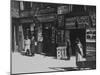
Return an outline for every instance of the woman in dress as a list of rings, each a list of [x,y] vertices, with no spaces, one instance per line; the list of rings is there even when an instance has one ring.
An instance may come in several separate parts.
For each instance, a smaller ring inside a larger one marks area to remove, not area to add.
[[[84,66],[84,64],[85,58],[83,58],[84,54],[83,53],[83,48],[82,44],[78,38],[76,40],[76,63],[79,68],[83,68]]]

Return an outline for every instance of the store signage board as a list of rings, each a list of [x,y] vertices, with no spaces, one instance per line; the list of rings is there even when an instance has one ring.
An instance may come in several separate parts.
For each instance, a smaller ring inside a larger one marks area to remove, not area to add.
[[[42,14],[55,13],[56,13],[56,9],[55,8],[47,7],[49,8],[42,9],[38,11],[38,14],[42,15],[40,14]]]
[[[20,23],[33,23],[35,21],[32,19],[20,19]]]
[[[41,22],[51,22],[56,20],[57,19],[56,15],[57,16],[56,14],[52,14],[46,15],[47,14],[43,15],[37,16],[37,19]]]
[[[86,32],[86,42],[96,42],[96,29],[94,28],[90,29],[87,29]]]
[[[96,69],[96,10],[96,6],[82,5],[67,4],[39,2],[16,0],[11,0],[11,74],[26,74],[50,72],[57,72],[72,71],[87,70]],[[90,10],[86,9],[89,7]]]
[[[80,16],[82,17],[77,17],[77,20],[78,24],[84,24],[89,25],[89,16]]]
[[[64,15],[58,15],[58,27],[59,27],[63,28],[64,26]]]
[[[78,16],[76,17],[66,18],[65,22],[65,26],[68,27],[72,26],[70,27],[74,26],[75,27],[77,21],[77,23],[79,28],[85,28],[85,27],[90,25],[89,18],[89,16]]]

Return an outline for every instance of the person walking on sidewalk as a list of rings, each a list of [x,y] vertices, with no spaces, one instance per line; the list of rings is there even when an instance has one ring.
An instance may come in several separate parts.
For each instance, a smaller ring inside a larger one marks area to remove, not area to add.
[[[76,48],[75,46],[76,52],[76,63],[79,68],[85,67],[84,66],[84,61],[87,59],[83,58],[84,54],[83,53],[83,47],[80,40],[79,39],[78,37],[76,40]]]

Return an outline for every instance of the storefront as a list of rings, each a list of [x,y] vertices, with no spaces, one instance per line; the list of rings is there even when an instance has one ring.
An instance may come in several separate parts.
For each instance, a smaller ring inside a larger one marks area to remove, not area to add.
[[[24,51],[25,45],[25,40],[27,37],[31,40],[33,36],[34,38],[34,45],[31,50],[33,50],[34,53],[44,54],[48,56],[56,56],[56,31],[57,15],[55,14],[51,15],[53,14],[47,16],[43,16],[45,15],[34,17],[36,18],[32,17],[27,17],[19,18],[19,21],[15,28],[17,29],[17,31],[15,30],[17,32],[16,37],[18,45],[18,52],[20,52]]]
[[[39,42],[43,43],[42,44],[42,49],[41,47],[42,51],[41,52],[48,56],[56,56],[56,31],[57,19],[57,15],[55,14],[48,14],[50,15],[46,15],[38,16],[37,18],[40,22],[40,23],[42,30],[39,32],[42,34],[43,40]]]
[[[59,45],[60,43],[60,47],[61,45],[65,45],[65,41],[68,40],[70,40],[70,49],[69,47],[70,51],[70,55],[75,55],[76,54],[75,47],[75,42],[77,38],[79,38],[83,46],[83,48],[84,58],[86,55],[86,26],[88,26],[90,21],[89,22],[89,17],[87,13],[83,12],[79,14],[75,13],[71,13],[67,14],[67,16],[64,14],[57,15],[61,18],[58,18],[58,24],[59,22],[57,29],[58,33],[57,31],[58,36],[57,34],[57,41]]]
[[[54,22],[49,22],[51,23],[43,23],[43,52],[47,54],[45,55],[54,56],[56,55],[56,37],[55,39],[56,32],[55,34],[56,29],[54,25],[55,25]]]
[[[19,34],[15,36],[19,39],[17,40],[18,46],[18,52],[26,51],[25,50],[25,39],[28,38],[30,39],[31,43],[30,45],[32,53],[35,52],[35,39],[36,41],[35,37],[36,39],[35,34],[36,34],[35,30],[35,26],[36,24],[32,17],[28,17],[24,18],[19,18],[19,23],[18,21],[19,25],[18,24],[16,28],[17,30],[17,34]],[[31,39],[34,37],[34,40]],[[32,43],[33,41],[33,45]]]

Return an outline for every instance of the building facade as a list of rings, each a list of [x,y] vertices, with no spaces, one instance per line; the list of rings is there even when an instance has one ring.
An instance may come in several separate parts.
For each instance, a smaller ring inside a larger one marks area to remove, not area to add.
[[[27,36],[31,39],[33,36],[34,38],[34,44],[32,45],[34,50],[33,52],[41,54],[43,53],[48,56],[56,56],[57,52],[57,47],[60,46],[65,46],[65,41],[68,40],[70,41],[70,55],[75,55],[75,49],[74,44],[75,46],[75,41],[78,37],[82,43],[83,47],[84,57],[86,57],[87,51],[86,47],[90,46],[89,42],[92,41],[94,45],[96,38],[96,31],[95,33],[96,25],[96,15],[95,6],[91,6],[91,7],[84,5],[79,5],[61,4],[42,3],[33,2],[13,1],[12,0],[12,5],[11,8],[13,9],[14,7],[14,10],[12,10],[11,10],[12,28],[12,46],[15,47],[11,49],[15,52],[16,51],[21,52],[24,48],[24,40],[26,37]],[[14,16],[12,15],[16,15]],[[94,32],[93,30],[94,28]],[[17,15],[17,18],[16,16]]]

